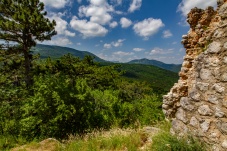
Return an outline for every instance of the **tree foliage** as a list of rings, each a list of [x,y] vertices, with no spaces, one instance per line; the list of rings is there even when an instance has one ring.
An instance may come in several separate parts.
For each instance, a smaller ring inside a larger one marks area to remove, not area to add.
[[[3,47],[10,49],[12,54],[22,54],[24,58],[23,63],[24,63],[26,80],[27,85],[31,85],[32,76],[30,71],[31,69],[32,55],[30,52],[31,47],[36,45],[36,42],[39,41],[50,40],[52,36],[56,34],[56,32],[54,29],[56,23],[53,19],[52,23],[48,18],[44,18],[47,13],[44,10],[44,4],[38,0],[1,0],[0,3],[0,39],[4,40],[6,43]],[[12,49],[11,45],[6,45],[9,44],[17,44],[16,49]]]
[[[139,82],[130,83],[121,78],[122,73],[117,70],[120,66],[100,66],[93,62],[93,58],[87,57],[81,60],[68,54],[57,60],[52,60],[49,58],[45,60],[39,60],[34,63],[34,84],[30,90],[24,89],[22,85],[16,87],[12,85],[12,80],[9,80],[8,84],[0,88],[1,90],[5,89],[1,94],[4,98],[1,102],[1,110],[2,112],[0,120],[1,126],[4,127],[2,134],[12,134],[24,137],[28,139],[49,137],[64,138],[71,134],[79,134],[88,132],[97,129],[108,129],[114,126],[127,127],[132,126],[136,123],[147,124],[163,119],[163,115],[160,108],[161,104],[157,96],[153,93],[151,89],[144,84]],[[5,76],[1,75],[3,84]],[[31,89],[33,93],[30,93]]]

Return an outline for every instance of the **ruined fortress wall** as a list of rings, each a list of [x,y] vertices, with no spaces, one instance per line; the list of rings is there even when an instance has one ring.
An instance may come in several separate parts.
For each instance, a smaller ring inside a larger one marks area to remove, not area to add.
[[[218,7],[215,11],[211,6],[204,10],[196,8],[192,9],[188,16],[187,20],[190,25],[190,30],[187,35],[183,35],[182,43],[186,50],[186,55],[179,74],[180,78],[178,82],[172,88],[168,94],[163,97],[163,104],[162,106],[165,116],[172,121],[172,131],[180,135],[186,133],[186,134],[190,133],[197,136],[210,144],[213,144],[213,150],[217,151],[220,150],[227,150],[227,0],[217,0]]]

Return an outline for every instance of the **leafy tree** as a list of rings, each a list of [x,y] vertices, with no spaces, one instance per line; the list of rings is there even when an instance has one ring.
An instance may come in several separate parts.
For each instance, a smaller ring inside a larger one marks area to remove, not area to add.
[[[52,36],[56,35],[56,31],[54,29],[56,23],[53,19],[52,23],[49,19],[45,18],[46,13],[44,10],[44,4],[38,0],[1,0],[0,3],[0,39],[4,40],[7,43],[13,42],[13,43],[17,44],[17,49],[12,49],[11,53],[16,54],[22,54],[24,58],[25,76],[25,81],[28,86],[32,84],[32,76],[30,72],[31,68],[32,56],[30,49],[33,46],[35,46],[37,41],[50,40]],[[5,49],[11,46],[7,45],[4,45]]]

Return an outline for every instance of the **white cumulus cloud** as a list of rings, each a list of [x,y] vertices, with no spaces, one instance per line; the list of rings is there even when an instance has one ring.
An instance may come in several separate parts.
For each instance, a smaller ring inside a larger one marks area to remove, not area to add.
[[[161,19],[157,19],[149,18],[147,19],[146,19],[140,22],[136,23],[133,27],[135,33],[142,37],[144,37],[144,39],[148,39],[151,36],[158,32],[160,28],[164,26],[164,25]]]
[[[84,38],[91,37],[100,37],[105,36],[108,32],[108,30],[102,26],[97,23],[92,22],[85,20],[78,20],[78,19],[75,15],[70,22],[71,27],[75,30],[81,33],[82,34]]]
[[[139,10],[142,5],[142,0],[132,0],[132,1],[128,10],[128,11],[132,13],[133,12],[136,10]]]
[[[51,14],[51,16],[47,17],[51,20],[55,20],[56,21],[56,25],[55,30],[57,31],[58,35],[63,35],[73,37],[75,36],[75,33],[69,31],[68,29],[68,25],[67,21],[64,20],[57,15],[59,14]]]
[[[112,19],[112,17],[109,13],[114,11],[114,8],[105,1],[107,0],[91,0],[90,3],[91,4],[87,6],[83,6],[85,5],[79,7],[79,16],[82,17],[90,17],[90,21],[96,23],[103,25],[105,25],[109,23]]]
[[[70,0],[39,0],[45,4],[45,6],[52,7],[58,9],[63,8],[68,4],[70,3]]]
[[[170,30],[166,30],[164,31],[163,32],[163,36],[164,38],[168,38],[173,36]]]
[[[181,12],[183,16],[187,16],[188,12],[189,13],[192,8],[196,7],[204,9],[208,7],[209,6],[211,6],[216,7],[217,1],[218,0],[182,0],[182,1],[178,6],[178,10],[176,10]]]
[[[120,25],[121,23],[122,28],[126,28],[130,26],[131,26],[132,22],[132,21],[124,17],[123,16],[120,20]]]
[[[90,3],[94,5],[101,6],[99,5],[104,5],[106,2],[106,0],[90,0]]]
[[[112,28],[114,28],[118,26],[118,23],[115,21],[113,22],[108,25]]]

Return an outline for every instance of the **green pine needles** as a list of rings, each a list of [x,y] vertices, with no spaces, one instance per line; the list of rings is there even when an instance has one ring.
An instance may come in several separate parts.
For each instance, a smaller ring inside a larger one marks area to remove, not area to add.
[[[30,51],[31,47],[36,45],[36,42],[39,41],[50,40],[52,36],[56,35],[56,32],[54,28],[56,23],[53,19],[52,23],[48,18],[44,18],[47,13],[44,10],[44,4],[38,0],[1,0],[0,5],[0,38],[6,42],[2,47],[5,49],[9,49],[13,46],[7,45],[8,44],[16,44],[17,48],[10,52],[13,54],[19,54],[23,56],[24,60],[23,62],[24,66],[24,70],[25,80],[28,87],[32,84],[32,76],[30,72],[32,64],[32,55]]]

